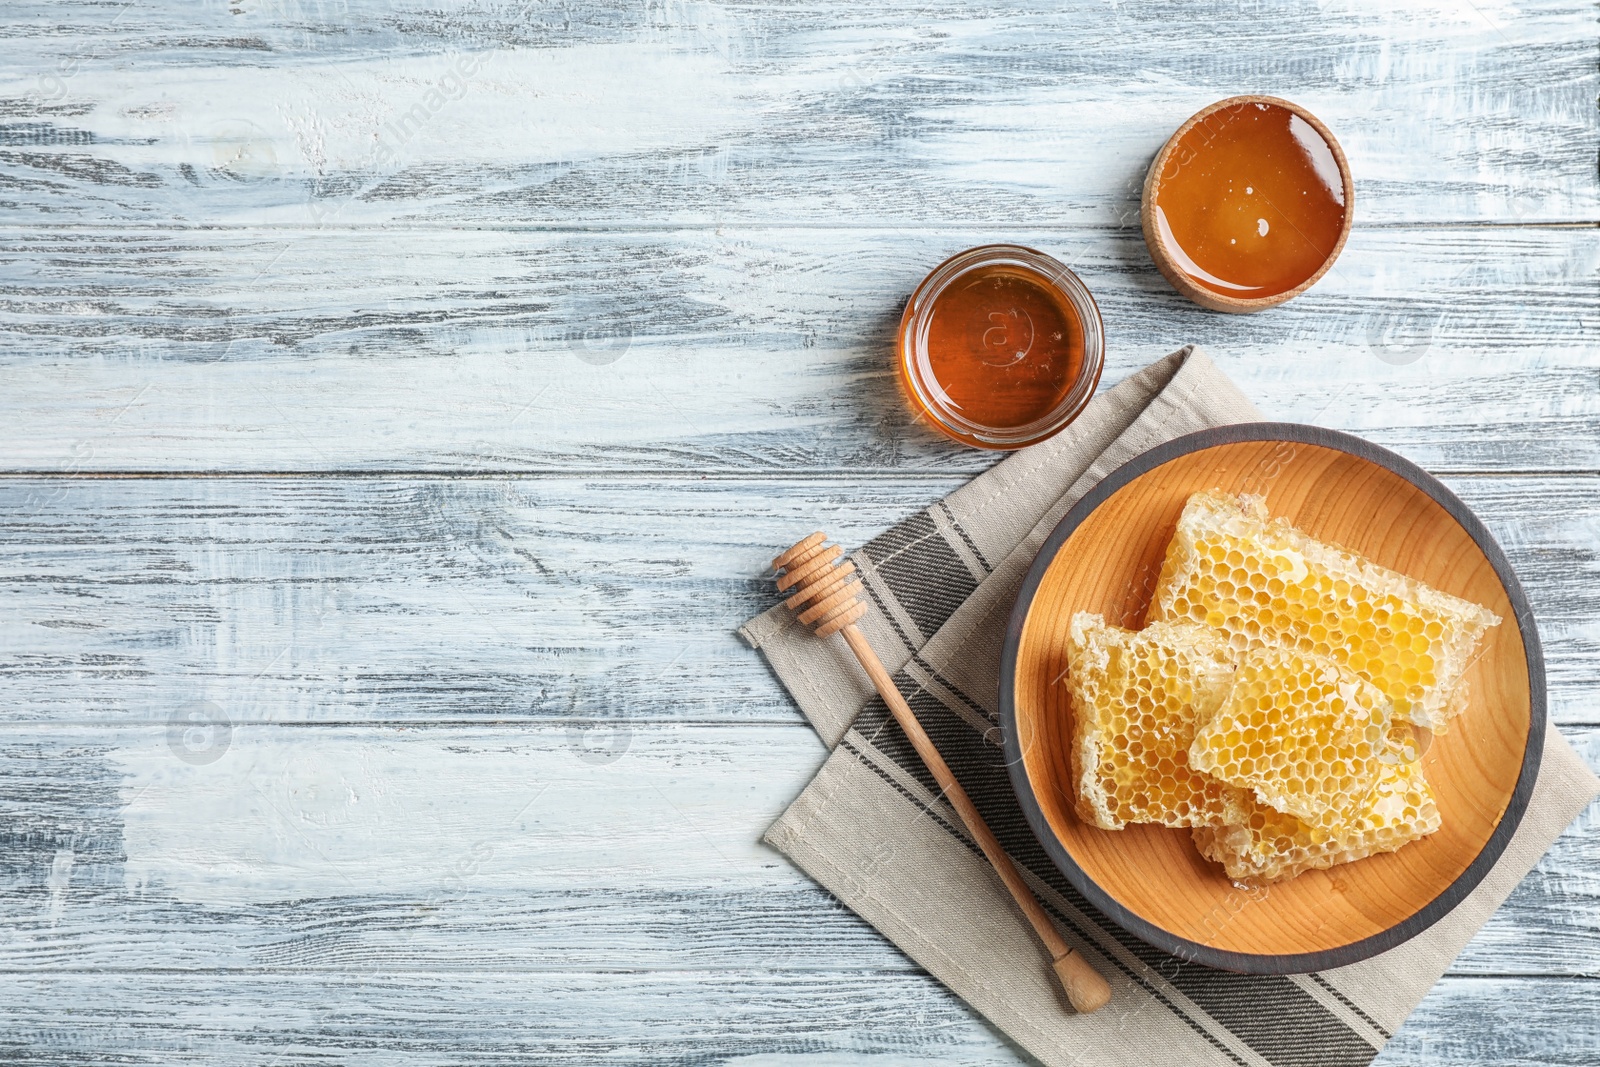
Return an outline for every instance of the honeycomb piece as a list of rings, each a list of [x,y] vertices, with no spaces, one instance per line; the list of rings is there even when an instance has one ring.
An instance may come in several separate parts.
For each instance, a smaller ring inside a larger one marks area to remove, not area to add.
[[[1281,520],[1269,520],[1259,497],[1231,498],[1215,492],[1195,494],[1188,500],[1165,559],[1150,613],[1151,619],[1200,622],[1225,632],[1236,652],[1265,645],[1293,648],[1330,658],[1386,693],[1400,717],[1438,732],[1464,707],[1466,694],[1461,679],[1483,634],[1501,620],[1484,608],[1378,566],[1344,549],[1314,540]]]
[[[1286,879],[1310,869],[1322,869],[1397,849],[1440,828],[1442,821],[1432,793],[1417,761],[1383,762],[1375,789],[1351,811],[1308,822],[1275,810],[1240,792],[1231,799],[1227,825],[1196,828],[1193,833],[1196,845],[1207,859],[1223,864],[1229,877],[1238,882],[1266,883]]]
[[[1189,755],[1197,724],[1214,713],[1228,692],[1233,666],[1225,642],[1210,629],[1187,624],[1155,623],[1136,633],[1106,625],[1102,617],[1081,611],[1070,620],[1067,682],[1072,693],[1074,728],[1072,763],[1079,816],[1102,829],[1119,829],[1131,822],[1151,822],[1174,827],[1193,826],[1221,820],[1229,787],[1189,769]]]
[[[1386,737],[1391,704],[1380,691],[1324,658],[1285,649],[1261,648],[1243,655],[1226,701],[1197,732],[1190,753],[1190,766],[1235,786],[1252,790],[1260,801],[1278,811],[1308,821],[1345,811],[1367,795],[1378,779],[1379,762],[1389,750]]]

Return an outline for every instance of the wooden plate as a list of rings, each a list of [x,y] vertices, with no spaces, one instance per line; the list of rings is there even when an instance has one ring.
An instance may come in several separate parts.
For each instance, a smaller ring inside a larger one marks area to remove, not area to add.
[[[1409,461],[1351,435],[1296,424],[1258,423],[1202,431],[1157,447],[1113,473],[1070,510],[1044,545],[1023,584],[1009,624],[1002,665],[1000,699],[1007,761],[1016,793],[1036,835],[1067,878],[1094,904],[1131,933],[1178,957],[1225,969],[1254,973],[1299,973],[1346,965],[1389,949],[1435,923],[1479,883],[1508,843],[1533,791],[1547,717],[1542,654],[1527,600],[1500,548],[1478,519],[1443,485]],[[1490,608],[1501,617],[1468,673],[1469,707],[1427,750],[1422,761],[1443,818],[1443,829],[1394,853],[1313,872],[1259,890],[1237,887],[1195,850],[1188,831],[1141,825],[1108,832],[1083,824],[1074,813],[1069,767],[1071,708],[1064,676],[1067,620],[1078,610],[1102,612],[1110,622],[1137,629],[1143,623],[1163,555],[1187,496],[1206,489],[1264,494],[1268,509],[1314,537],[1346,546],[1383,565]]]

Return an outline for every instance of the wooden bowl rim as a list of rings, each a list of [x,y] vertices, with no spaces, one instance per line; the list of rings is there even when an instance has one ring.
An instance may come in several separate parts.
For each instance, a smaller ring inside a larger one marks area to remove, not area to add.
[[[1226,313],[1251,313],[1277,306],[1304,293],[1330,271],[1345,246],[1353,226],[1355,195],[1353,179],[1346,154],[1331,130],[1318,118],[1303,106],[1281,98],[1262,95],[1239,95],[1220,100],[1194,114],[1171,135],[1158,152],[1147,171],[1141,198],[1141,225],[1149,252],[1159,271],[1179,293],[1202,307]],[[1251,103],[1262,103],[1282,107],[1301,117],[1317,131],[1327,144],[1339,168],[1345,204],[1344,218],[1335,245],[1316,272],[1292,289],[1267,297],[1243,298],[1217,293],[1193,282],[1185,272],[1176,266],[1154,223],[1154,209],[1165,163],[1183,135],[1200,122],[1221,109]]]
[[[1230,971],[1258,974],[1308,973],[1353,964],[1393,948],[1433,925],[1464,899],[1492,869],[1519,825],[1535,786],[1542,757],[1547,718],[1545,673],[1540,642],[1530,604],[1502,549],[1485,526],[1455,494],[1420,467],[1389,450],[1348,433],[1296,423],[1260,422],[1215,427],[1176,438],[1137,456],[1102,480],[1066,513],[1040,549],[1020,588],[1008,624],[1002,653],[999,700],[1004,753],[1013,790],[1033,832],[1060,872],[1096,907],[1119,926],[1165,952],[1185,960]],[[1183,456],[1227,443],[1290,441],[1344,452],[1378,465],[1402,477],[1432,498],[1469,534],[1494,569],[1512,607],[1524,649],[1529,685],[1529,728],[1519,776],[1500,821],[1474,860],[1434,899],[1395,926],[1357,941],[1321,951],[1286,954],[1247,953],[1215,948],[1175,934],[1126,909],[1093,881],[1054,833],[1034,793],[1017,734],[1016,675],[1022,633],[1039,586],[1061,547],[1094,510],[1135,479]]]

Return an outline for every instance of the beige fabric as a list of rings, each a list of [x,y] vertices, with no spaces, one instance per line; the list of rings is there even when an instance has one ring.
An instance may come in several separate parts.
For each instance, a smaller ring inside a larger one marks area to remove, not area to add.
[[[1000,645],[1018,584],[1044,539],[1069,507],[1112,470],[1162,441],[1205,427],[1260,418],[1255,410],[1202,353],[1185,348],[1104,392],[1066,434],[1010,458],[855,553],[874,601],[863,625],[900,686],[993,829],[1064,930],[1113,984],[1113,1005],[1095,1015],[1075,1016],[1061,1002],[1044,956],[1022,916],[926,776],[840,639],[822,642],[794,625],[781,606],[752,620],[740,631],[769,661],[834,752],[810,785],[767,833],[766,839],[1046,1064],[1366,1064],[1470,939],[1600,786],[1564,740],[1550,730],[1537,789],[1522,824],[1497,866],[1465,901],[1428,931],[1380,957],[1316,976],[1234,976],[1167,957],[1117,928],[1092,908],[1053,867],[1024,822],[1004,772],[996,710]]]

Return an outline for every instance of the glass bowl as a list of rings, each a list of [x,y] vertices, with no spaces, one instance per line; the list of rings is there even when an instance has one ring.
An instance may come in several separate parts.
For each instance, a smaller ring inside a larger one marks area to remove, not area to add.
[[[1094,393],[1104,365],[1104,325],[1097,306],[1083,282],[1066,265],[1034,249],[1007,243],[970,248],[949,258],[929,273],[909,298],[898,331],[899,376],[911,402],[937,431],[965,444],[984,449],[1016,449],[1045,440],[1063,429],[1082,411]],[[1016,400],[1020,382],[1024,399]]]

